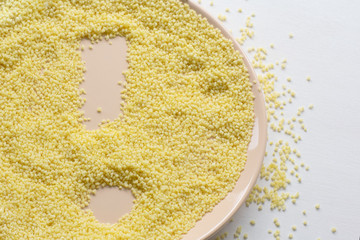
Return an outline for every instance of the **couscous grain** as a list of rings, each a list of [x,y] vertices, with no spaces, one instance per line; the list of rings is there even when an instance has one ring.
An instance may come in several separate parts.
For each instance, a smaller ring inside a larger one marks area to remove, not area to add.
[[[23,239],[178,239],[232,190],[244,167],[247,157],[247,147],[251,137],[254,119],[252,85],[240,54],[234,50],[231,41],[224,38],[221,33],[187,6],[176,0],[135,0],[131,1],[93,0],[49,1],[35,0],[2,1],[0,13],[0,186],[0,205],[4,213],[0,215],[0,238]],[[86,101],[80,95],[79,85],[84,79],[85,68],[79,49],[81,39],[88,38],[94,44],[104,36],[109,39],[119,36],[127,38],[129,69],[125,72],[126,88],[122,93],[125,103],[122,107],[123,116],[111,121],[105,120],[98,130],[88,131],[81,122],[88,121],[79,110]],[[132,211],[111,225],[98,222],[91,211],[82,209],[89,203],[90,194],[105,185],[131,189],[136,199]]]

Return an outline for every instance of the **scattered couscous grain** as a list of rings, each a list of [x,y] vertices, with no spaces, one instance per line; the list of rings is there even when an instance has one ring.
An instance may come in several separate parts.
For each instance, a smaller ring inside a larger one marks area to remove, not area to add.
[[[276,239],[280,238],[280,231],[278,230],[276,230],[273,235]]]
[[[334,233],[336,233],[337,230],[334,226],[332,229],[331,227],[331,232]]]
[[[277,218],[276,217],[273,221],[273,223],[274,223],[276,227],[280,227],[280,224]]]
[[[226,232],[222,233],[221,235],[216,238],[216,240],[223,240],[227,237],[228,233]]]
[[[223,22],[227,20],[227,17],[225,15],[221,14],[219,14],[218,17],[219,20]]]
[[[237,234],[241,234],[242,228],[241,226],[238,226],[236,230],[236,232]]]
[[[301,154],[288,142],[274,145],[274,141],[269,138],[269,145],[274,147],[267,150],[265,156],[272,156],[272,159],[267,163],[265,162],[261,169],[260,179],[268,182],[269,186],[263,186],[264,182],[260,183],[254,187],[246,202],[246,207],[253,203],[258,204],[258,210],[263,208],[265,201],[269,201],[271,210],[277,208],[279,211],[287,209],[285,204],[289,198],[294,205],[299,197],[299,193],[293,198],[288,192],[284,191],[290,182],[287,175],[295,175],[295,170],[299,172],[299,165],[308,171],[310,166],[306,166],[303,162],[299,163],[298,159],[301,159]],[[269,126],[274,132],[283,133],[291,137],[295,144],[301,141],[302,137],[293,130],[301,126],[301,129],[307,132],[306,128],[301,117],[305,109],[304,107],[300,107],[294,117],[287,119],[283,119],[284,113],[282,110],[285,108],[286,103],[295,103],[296,99],[296,92],[284,85],[282,92],[278,92],[276,85],[279,79],[273,71],[275,65],[284,70],[287,66],[287,59],[283,59],[274,63],[266,63],[266,49],[262,48],[249,47],[247,50],[250,56],[253,67],[256,69],[260,83],[259,89],[263,91],[265,95]],[[250,17],[246,17],[246,27],[240,28],[241,36],[236,39],[242,46],[248,38],[253,38],[254,32],[250,29],[254,27]],[[301,184],[302,180],[299,173],[296,173],[297,182]],[[289,163],[295,166],[294,171],[286,164]],[[291,78],[286,78],[287,82],[291,82]],[[296,231],[296,226],[292,226],[293,231]],[[295,37],[291,32],[289,38]],[[270,48],[274,48],[274,44],[270,44]],[[284,126],[284,122],[288,123],[288,127]],[[312,104],[308,108],[310,109],[314,108]],[[310,77],[306,77],[307,81],[310,81]],[[287,98],[281,100],[281,96]],[[277,236],[275,238],[279,239],[281,237]],[[307,213],[303,211],[304,216]],[[301,123],[298,126],[297,122]]]

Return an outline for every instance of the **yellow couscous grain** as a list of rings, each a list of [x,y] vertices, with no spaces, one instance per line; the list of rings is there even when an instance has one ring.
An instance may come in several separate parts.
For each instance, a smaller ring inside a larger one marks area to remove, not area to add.
[[[223,22],[227,20],[227,17],[225,15],[221,14],[219,14],[218,17],[219,20]]]
[[[273,223],[274,223],[276,227],[280,227],[280,224],[277,218],[276,217],[273,221]]]
[[[245,165],[254,122],[252,85],[240,54],[234,50],[232,43],[188,6],[177,0],[118,1],[104,0],[83,1],[79,0],[65,1],[20,0],[1,3],[0,57],[0,204],[6,214],[0,214],[0,238],[21,239],[180,239],[203,215],[209,211],[232,190]],[[94,44],[108,34],[109,39],[119,36],[127,39],[129,69],[125,72],[126,88],[122,93],[125,102],[122,106],[123,115],[112,121],[107,120],[95,131],[86,130],[82,122],[88,121],[79,110],[85,101],[80,95],[79,84],[83,81],[85,69],[79,49],[81,39],[88,38]],[[91,211],[82,210],[89,202],[90,195],[104,185],[130,189],[135,197],[134,206],[131,212],[112,225],[98,222]],[[254,33],[247,29],[244,33],[250,38]]]

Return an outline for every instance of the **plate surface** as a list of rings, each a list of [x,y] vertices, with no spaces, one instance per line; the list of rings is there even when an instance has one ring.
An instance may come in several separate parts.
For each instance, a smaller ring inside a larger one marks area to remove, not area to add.
[[[248,159],[240,178],[239,178],[233,191],[228,194],[219,204],[215,206],[212,212],[206,214],[182,239],[186,240],[205,239],[211,236],[224,225],[245,201],[256,181],[260,171],[265,152],[267,133],[267,124],[265,103],[263,94],[258,89],[259,83],[250,62],[234,38],[222,25],[217,19],[213,17],[198,5],[190,1],[182,1],[186,3],[199,14],[206,18],[210,24],[221,30],[225,37],[232,40],[235,49],[241,53],[250,76],[250,80],[254,83],[253,91],[255,98],[254,102],[255,120],[252,138],[248,148]],[[86,97],[87,101],[83,108],[86,117],[90,117],[93,120],[85,123],[88,129],[96,129],[101,119],[115,119],[120,113],[120,109],[119,105],[121,101],[119,98],[122,87],[118,85],[118,81],[126,81],[121,72],[127,69],[127,64],[125,60],[127,47],[124,38],[116,38],[112,40],[112,46],[104,42],[95,45],[93,50],[88,50],[89,42],[85,40],[81,43],[85,45],[85,51],[82,53],[88,70],[85,74],[85,81],[81,87],[85,89],[87,93]],[[131,191],[119,191],[113,188],[104,188],[98,190],[95,196],[92,197],[89,208],[93,210],[95,215],[100,221],[105,222],[114,223],[119,216],[119,213],[124,213],[123,209],[131,210],[132,202],[132,196]],[[118,210],[109,204],[108,198],[116,199]],[[97,114],[96,110],[100,105],[102,108],[102,112]],[[106,64],[103,63],[104,59],[106,59]]]

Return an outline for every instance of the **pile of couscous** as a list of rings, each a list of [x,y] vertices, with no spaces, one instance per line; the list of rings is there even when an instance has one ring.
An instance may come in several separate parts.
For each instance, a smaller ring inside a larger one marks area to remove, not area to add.
[[[252,86],[240,54],[234,50],[231,41],[226,39],[204,19],[178,0],[55,0],[8,0],[0,3],[0,211],[0,239],[178,239],[232,190],[245,165],[247,148],[251,136],[254,118]],[[110,39],[117,36],[126,37],[129,49],[128,54],[129,68],[125,73],[127,83],[122,94],[125,102],[122,108],[123,115],[93,131],[86,130],[82,122],[86,120],[80,109],[86,100],[80,96],[79,84],[84,80],[84,63],[81,58],[80,41],[84,38],[96,41],[105,36]],[[132,211],[113,225],[98,222],[91,211],[82,209],[89,203],[89,195],[102,186],[112,186],[131,189],[136,199]]]

